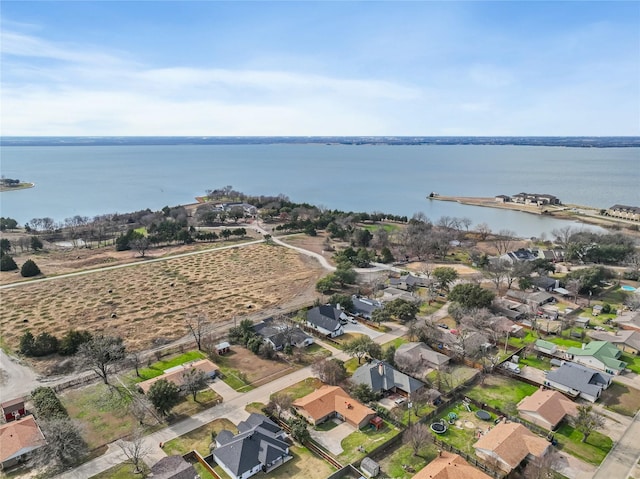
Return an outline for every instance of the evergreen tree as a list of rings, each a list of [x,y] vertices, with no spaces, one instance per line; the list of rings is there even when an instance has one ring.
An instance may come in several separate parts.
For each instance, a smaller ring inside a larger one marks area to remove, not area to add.
[[[12,271],[18,269],[18,267],[13,258],[9,255],[5,253],[0,256],[0,271]]]
[[[36,263],[32,260],[28,260],[22,265],[21,272],[21,276],[26,277],[32,277],[41,274],[40,270]]]
[[[160,379],[151,386],[147,395],[149,400],[162,416],[167,416],[170,412],[180,401],[180,397],[178,388],[175,384],[164,379]]]

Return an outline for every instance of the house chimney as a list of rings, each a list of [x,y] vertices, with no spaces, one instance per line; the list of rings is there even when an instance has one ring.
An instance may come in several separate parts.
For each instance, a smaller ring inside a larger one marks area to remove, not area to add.
[[[384,365],[381,361],[378,365],[378,372],[380,376],[384,376]]]
[[[336,305],[336,309],[341,310],[341,308],[340,303],[337,303]]]
[[[554,290],[555,289],[559,287],[559,279],[558,281],[556,278]]]
[[[586,345],[585,343],[582,343],[581,346],[583,350],[585,349]]]

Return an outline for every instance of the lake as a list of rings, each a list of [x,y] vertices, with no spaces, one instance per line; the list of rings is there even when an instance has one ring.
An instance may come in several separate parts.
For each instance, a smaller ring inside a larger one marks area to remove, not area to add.
[[[571,148],[536,146],[454,145],[395,145],[260,144],[256,145],[22,146],[0,147],[2,175],[36,183],[36,188],[0,194],[0,215],[14,218],[22,224],[36,217],[51,217],[59,221],[74,215],[90,216],[191,203],[207,190],[229,185],[248,194],[287,195],[293,200],[349,211],[379,211],[410,216],[422,210],[433,221],[444,215],[470,218],[474,224],[485,222],[494,230],[509,229],[524,237],[539,236],[567,223],[560,220],[517,212],[426,200],[431,191],[454,196],[490,196],[522,192],[547,193],[558,196],[563,202],[605,208],[615,204],[640,205],[640,148]]]

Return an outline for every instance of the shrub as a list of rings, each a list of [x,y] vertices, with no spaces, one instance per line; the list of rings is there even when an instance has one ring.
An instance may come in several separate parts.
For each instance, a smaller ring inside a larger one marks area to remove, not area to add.
[[[38,419],[44,419],[67,418],[69,415],[52,388],[48,387],[39,387],[30,393]]]
[[[41,274],[41,272],[39,268],[33,260],[27,260],[22,266],[21,271],[21,275],[24,277],[32,277]]]
[[[604,303],[602,306],[602,312],[603,314],[607,314],[611,312],[611,305],[607,303]]]
[[[2,254],[0,258],[0,271],[12,271],[18,269],[18,267],[14,260],[10,255],[6,254]]]
[[[58,350],[59,354],[67,356],[73,355],[77,352],[80,345],[87,342],[91,341],[93,337],[91,333],[87,331],[81,331],[71,330],[61,339]]]

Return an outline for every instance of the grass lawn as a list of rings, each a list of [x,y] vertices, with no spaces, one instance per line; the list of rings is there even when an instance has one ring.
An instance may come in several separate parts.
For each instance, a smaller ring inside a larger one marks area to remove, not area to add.
[[[418,416],[417,418],[413,408],[409,409],[408,409],[405,404],[398,406],[403,408],[403,413],[400,422],[405,425],[409,425],[409,417],[411,418],[411,422],[414,423],[419,420],[426,415],[433,411],[435,407],[429,404],[426,404],[420,407],[418,411]]]
[[[150,472],[147,466],[143,463],[142,467],[144,472],[143,474],[134,474],[132,465],[128,463],[124,463],[115,466],[101,473],[91,477],[90,479],[120,479],[143,478]]]
[[[409,473],[401,466],[406,465],[411,467],[416,472],[423,468],[437,456],[437,449],[435,445],[431,444],[425,446],[420,452],[420,456],[414,456],[412,448],[409,445],[405,444],[395,448],[387,454],[379,462],[383,476],[392,478],[403,479],[410,479],[416,473]]]
[[[383,344],[382,347],[385,351],[388,347],[392,346],[396,347],[396,349],[403,344],[410,342],[404,337],[399,337],[395,339]]]
[[[201,479],[215,479],[213,475],[203,466],[198,462],[197,462],[193,464],[193,465],[200,478]]]
[[[290,446],[290,452],[294,455],[292,459],[267,474],[261,473],[255,476],[258,479],[288,479],[292,478],[299,479],[324,479],[337,470],[332,466],[312,453],[306,447]]]
[[[530,366],[538,369],[545,370],[550,370],[551,368],[550,359],[546,357],[542,356],[539,358],[532,354],[527,357],[519,359],[519,364]]]
[[[246,411],[251,414],[252,413],[264,414],[263,409],[267,406],[263,403],[259,402],[254,402],[246,405],[245,408]]]
[[[577,340],[560,337],[549,335],[546,340],[564,348],[574,347],[581,348],[582,346],[582,342]]]
[[[510,346],[522,347],[528,345],[526,344],[534,343],[539,337],[535,335],[532,331],[528,330],[523,338],[519,338],[514,336],[510,336],[509,341]]]
[[[640,374],[640,356],[632,356],[627,354],[623,354],[619,359],[627,363],[627,368],[637,374]]]
[[[212,441],[211,432],[219,433],[223,429],[231,430],[235,435],[238,431],[236,426],[230,421],[224,418],[219,418],[190,432],[165,443],[164,450],[167,455],[177,454],[182,455],[194,450],[198,451],[203,457],[209,455],[209,446]]]
[[[434,435],[437,438],[471,455],[475,455],[475,451],[472,446],[477,441],[476,434],[476,427],[473,428],[459,427],[455,425],[448,425],[448,429],[444,434]],[[454,412],[462,423],[469,421],[478,427],[482,426],[485,429],[494,423],[482,422],[476,417],[474,412],[469,412],[460,402],[445,410],[441,415],[440,418],[447,418],[450,412]]]
[[[344,344],[353,340],[359,337],[365,336],[364,334],[358,333],[344,333],[344,334],[334,339],[339,344],[333,344],[336,348],[343,349]]]
[[[229,386],[235,390],[239,392],[246,392],[252,390],[253,388],[246,377],[246,375],[239,370],[224,366],[220,366],[220,371],[223,376],[223,381]]]
[[[200,391],[197,395],[197,401],[194,401],[191,394],[186,395],[180,403],[171,410],[171,423],[202,411],[222,402],[222,397],[208,387],[207,389]]]
[[[130,401],[130,397],[124,388],[113,387],[103,384],[95,384],[83,388],[70,390],[59,396],[60,400],[66,408],[71,418],[79,421],[83,427],[83,436],[90,450],[111,442],[128,434],[132,431],[136,423],[135,418],[128,413],[128,405]]]
[[[614,381],[609,388],[603,391],[601,396],[600,401],[606,408],[623,415],[633,417],[640,408],[640,391]]]
[[[425,378],[436,388],[442,392],[446,393],[468,380],[478,373],[476,369],[462,365],[455,365],[450,367],[448,371],[442,372],[439,374],[441,375],[440,384],[438,382],[438,376],[439,372],[435,370],[429,373]]]
[[[585,443],[581,442],[583,437],[582,433],[567,424],[562,424],[555,433],[555,437],[558,441],[558,448],[582,460],[591,464],[598,465],[602,462],[614,443],[609,437],[597,432],[591,433]]]
[[[346,464],[355,462],[363,458],[371,451],[395,436],[400,433],[400,430],[391,424],[385,421],[384,426],[381,430],[377,431],[369,427],[352,433],[342,440],[341,444],[343,451],[337,458],[342,464]],[[365,452],[358,451],[358,446],[364,447]]]
[[[290,395],[293,400],[298,399],[307,395],[318,389],[324,385],[320,380],[316,378],[311,377],[303,380],[284,389],[278,392]]]
[[[360,366],[367,363],[364,359],[359,363],[357,358],[354,357],[344,362],[344,366],[347,372],[347,374],[351,376],[359,366]]]
[[[369,232],[373,232],[381,228],[390,233],[399,229],[400,229],[400,226],[395,224],[390,224],[386,223],[384,224],[368,224],[360,226],[363,227],[361,228],[371,231]]]
[[[140,377],[136,377],[134,381],[138,382],[153,378],[164,374],[165,370],[194,360],[205,359],[206,355],[200,351],[192,351],[185,353],[166,360],[159,361],[150,365],[149,367],[140,369]]]
[[[535,386],[513,379],[498,375],[491,375],[486,377],[483,385],[478,384],[466,392],[466,396],[500,410],[504,410],[505,403],[517,404],[521,399],[534,393],[538,388]]]

